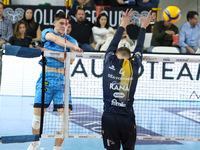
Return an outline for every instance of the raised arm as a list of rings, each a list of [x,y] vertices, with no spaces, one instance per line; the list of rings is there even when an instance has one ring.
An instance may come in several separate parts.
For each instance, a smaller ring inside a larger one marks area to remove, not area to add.
[[[143,51],[143,47],[145,38],[146,29],[147,27],[151,22],[152,21],[155,19],[155,14],[154,12],[151,16],[151,10],[150,10],[146,18],[141,18],[143,17],[139,16],[141,20],[141,27],[137,41],[137,44],[135,50],[134,49],[135,54],[140,55],[138,56],[142,56]]]
[[[122,17],[120,26],[114,36],[108,48],[107,53],[110,52],[116,53],[117,47],[118,47],[118,43],[120,42],[122,35],[127,26],[131,24],[135,24],[132,22],[130,22],[130,19],[134,13],[133,11],[132,13],[132,9],[129,10],[128,8],[125,13],[122,11],[121,10]]]
[[[65,47],[65,39],[61,37],[54,34],[54,33],[49,32],[45,35],[45,39],[48,41],[52,41],[56,43],[56,44],[60,46]],[[78,52],[82,52],[82,50],[77,46],[66,40],[66,46],[69,47],[69,48],[74,50]]]

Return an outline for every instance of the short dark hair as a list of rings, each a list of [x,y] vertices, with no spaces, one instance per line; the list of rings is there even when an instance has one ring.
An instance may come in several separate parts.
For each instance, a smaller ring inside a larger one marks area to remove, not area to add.
[[[107,20],[105,27],[106,28],[108,29],[109,27],[109,19],[106,13],[102,13],[98,15],[100,16],[97,17],[96,25],[97,27],[101,27],[100,22],[99,21],[102,16],[104,16],[108,19]]]
[[[66,17],[66,16],[65,12],[60,12],[54,15],[54,21],[62,19],[65,19]]]
[[[187,14],[187,21],[190,21],[188,20],[194,18],[195,15],[199,16],[198,12],[194,11],[189,11]]]
[[[129,48],[125,47],[121,47],[117,49],[116,53],[120,54],[122,56],[126,57],[130,57],[131,56],[131,52]]]
[[[76,15],[78,11],[79,10],[83,10],[85,12],[84,8],[78,7],[76,10]]]

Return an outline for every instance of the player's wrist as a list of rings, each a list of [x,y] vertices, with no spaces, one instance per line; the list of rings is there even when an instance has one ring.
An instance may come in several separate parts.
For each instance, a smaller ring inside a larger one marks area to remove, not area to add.
[[[77,47],[76,45],[73,45],[72,49],[75,51]]]
[[[146,31],[146,26],[142,25],[141,24],[141,28],[144,28]]]
[[[122,28],[126,29],[126,26],[128,25],[126,25],[122,23],[121,22],[120,27],[124,27]]]

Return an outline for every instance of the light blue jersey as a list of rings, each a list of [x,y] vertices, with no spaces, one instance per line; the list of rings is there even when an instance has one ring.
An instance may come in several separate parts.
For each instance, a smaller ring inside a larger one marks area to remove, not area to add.
[[[56,33],[52,28],[47,28],[49,29],[44,29],[42,32],[42,41],[44,44],[44,48],[46,48],[46,49],[58,52],[64,52],[64,50],[65,48],[58,45],[56,43],[51,41],[47,41],[45,38],[46,34],[49,32],[54,33],[56,35],[61,37],[65,39],[65,35],[62,36]],[[57,60],[57,59],[50,57],[46,57],[47,63],[45,64],[49,67],[56,68],[62,68],[64,67],[64,63]],[[72,37],[68,35],[67,36],[67,41],[71,42],[72,44],[76,45],[76,40]],[[67,53],[69,50],[69,48],[66,48]]]
[[[44,108],[50,107],[49,106],[50,104],[53,99],[54,108],[63,108],[63,94],[64,74],[52,72],[45,71],[45,97]],[[48,41],[45,39],[45,35],[49,32],[53,33],[54,34],[63,38],[65,38],[65,35],[62,36],[55,33],[56,32],[52,29],[50,28],[42,31],[42,42],[44,42],[44,48],[45,48],[52,51],[60,52],[64,52],[64,47],[62,47],[58,45],[54,42],[50,41]],[[36,84],[35,100],[34,107],[41,107],[41,103],[42,85],[42,72]],[[46,57],[47,63],[46,61],[46,66],[54,68],[62,68],[64,67],[64,63],[54,58],[50,57]],[[76,45],[76,40],[72,37],[68,35],[67,36],[67,41],[71,42],[72,44]],[[69,108],[72,109],[71,93],[71,89],[70,87],[69,104]],[[69,48],[67,48],[66,51],[69,51]]]

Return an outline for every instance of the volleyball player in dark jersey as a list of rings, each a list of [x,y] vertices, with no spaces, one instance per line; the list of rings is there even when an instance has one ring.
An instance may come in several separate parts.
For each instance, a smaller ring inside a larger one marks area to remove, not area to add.
[[[141,21],[141,27],[139,35],[137,41],[136,47],[132,56],[130,50],[126,47],[121,47],[117,49],[120,40],[125,29],[127,25],[134,24],[130,20],[131,16],[135,13],[127,9],[125,13],[122,12],[122,17],[120,26],[117,31],[113,39],[110,44],[105,56],[104,60],[103,81],[103,90],[104,112],[102,118],[102,131],[104,146],[107,150],[120,150],[120,146],[122,143],[123,150],[134,150],[136,139],[136,130],[134,110],[133,109],[134,95],[138,79],[138,70],[141,66],[143,50],[143,45],[145,37],[146,28],[154,18],[150,11],[147,17],[145,18],[140,17]]]

